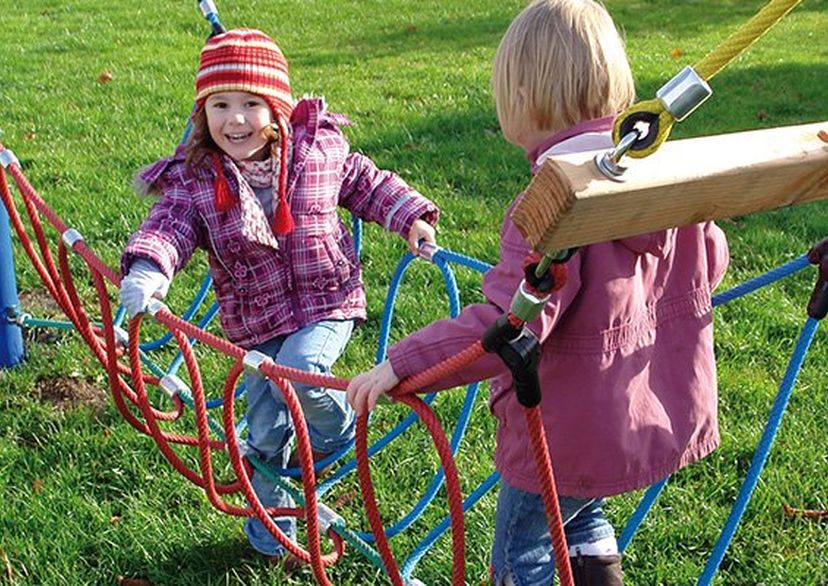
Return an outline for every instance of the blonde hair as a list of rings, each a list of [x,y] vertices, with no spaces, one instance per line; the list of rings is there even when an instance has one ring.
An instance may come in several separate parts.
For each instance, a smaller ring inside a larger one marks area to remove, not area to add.
[[[494,59],[492,85],[498,118],[505,137],[512,143],[525,130],[557,131],[582,121],[615,114],[629,106],[634,100],[634,83],[621,38],[611,18],[602,5],[593,0],[535,0],[512,21],[501,42]]]
[[[191,131],[184,145],[185,163],[191,170],[204,165],[206,157],[213,152],[221,153],[222,151],[216,144],[210,135],[205,108],[201,106],[192,118],[192,124]],[[271,150],[278,141],[280,136],[278,130],[269,125],[262,129],[262,134],[271,144]]]

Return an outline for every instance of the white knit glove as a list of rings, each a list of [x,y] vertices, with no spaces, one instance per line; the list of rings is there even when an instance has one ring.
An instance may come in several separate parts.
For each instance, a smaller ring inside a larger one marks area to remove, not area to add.
[[[130,266],[127,275],[122,279],[120,289],[120,300],[129,315],[134,316],[145,311],[149,302],[152,297],[165,298],[171,282],[160,270],[154,262],[138,258]]]

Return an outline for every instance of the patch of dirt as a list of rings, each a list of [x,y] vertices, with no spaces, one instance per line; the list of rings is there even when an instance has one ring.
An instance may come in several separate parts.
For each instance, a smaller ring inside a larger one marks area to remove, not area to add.
[[[63,315],[60,307],[45,288],[35,289],[37,290],[25,291],[20,291],[18,295],[21,311],[34,315],[39,315],[43,314],[52,315]]]
[[[97,413],[105,407],[107,400],[107,392],[85,379],[68,377],[52,377],[41,379],[36,383],[35,392],[40,401],[50,404],[58,411],[65,412],[81,406],[89,406]]]

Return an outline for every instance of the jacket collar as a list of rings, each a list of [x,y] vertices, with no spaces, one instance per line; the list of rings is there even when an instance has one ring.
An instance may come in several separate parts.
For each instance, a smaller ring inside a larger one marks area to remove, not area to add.
[[[601,118],[584,121],[553,134],[527,153],[527,158],[532,166],[532,172],[534,175],[537,171],[537,159],[544,153],[556,145],[568,139],[581,134],[593,132],[605,132],[612,129],[615,118],[614,115]]]

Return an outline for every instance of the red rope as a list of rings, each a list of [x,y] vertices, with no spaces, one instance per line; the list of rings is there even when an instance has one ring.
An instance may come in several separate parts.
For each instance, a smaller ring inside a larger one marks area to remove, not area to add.
[[[294,422],[306,504],[304,508],[264,508],[250,484],[251,466],[241,455],[235,431],[234,392],[241,371],[245,350],[186,321],[162,308],[154,317],[172,333],[181,350],[192,386],[197,437],[169,433],[160,429],[159,422],[180,419],[184,402],[173,396],[174,411],[159,412],[149,401],[145,384],[158,385],[158,379],[142,372],[138,343],[141,315],[129,324],[128,367],[118,360],[124,351],[117,341],[105,280],[118,287],[121,277],[94,255],[82,239],[72,245],[73,251],[83,258],[91,272],[101,310],[102,327],[92,324],[85,314],[71,275],[65,243],[59,242],[59,271],[52,257],[40,219],[40,213],[63,235],[68,228],[43,201],[15,163],[7,168],[19,188],[41,254],[36,251],[16,209],[3,171],[0,167],[0,194],[18,238],[47,289],[106,370],[113,401],[124,419],[142,433],[151,436],[167,460],[180,474],[204,490],[211,503],[219,510],[235,516],[257,516],[272,535],[295,557],[311,564],[317,583],[330,585],[324,569],[339,559],[344,551],[344,540],[330,529],[327,533],[334,543],[334,552],[322,556],[319,530],[315,472],[308,432],[299,401],[289,380],[341,390],[347,388],[347,380],[297,370],[265,361],[260,372],[280,387]],[[432,410],[413,394],[475,361],[486,352],[479,341],[448,360],[402,382],[390,395],[409,406],[420,418],[434,441],[445,475],[453,545],[452,585],[464,584],[465,562],[464,520],[459,478],[447,436]],[[526,412],[562,585],[572,585],[572,577],[548,449],[538,408]],[[225,381],[223,419],[226,442],[210,438],[205,395],[190,337],[236,360]],[[403,583],[381,521],[371,480],[367,444],[367,418],[357,418],[357,465],[367,515],[388,575],[396,586]],[[303,516],[307,522],[308,552],[291,541],[272,520],[271,516]],[[238,481],[228,484],[216,484],[213,474],[212,451],[226,449]],[[199,447],[199,472],[190,469],[180,460],[170,443]],[[241,490],[250,506],[240,507],[228,504],[219,496]],[[130,412],[129,403],[140,411],[143,422]],[[129,376],[134,390],[123,379]]]
[[[541,409],[537,406],[530,409],[525,409],[525,413],[542,492],[541,493],[545,506],[547,521],[549,528],[561,586],[574,586],[573,578],[561,513],[558,498],[551,459],[541,416]]]

